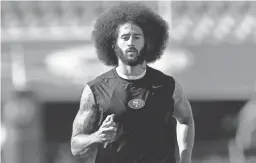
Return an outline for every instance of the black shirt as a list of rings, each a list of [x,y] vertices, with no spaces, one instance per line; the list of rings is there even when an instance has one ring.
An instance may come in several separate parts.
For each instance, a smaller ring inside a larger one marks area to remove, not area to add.
[[[118,76],[115,69],[113,69],[101,75],[94,80],[88,83],[94,95],[96,103],[100,112],[99,127],[108,114],[115,114],[115,120],[118,124],[118,132],[120,136],[115,142],[108,144],[105,149],[103,145],[99,147],[96,159],[96,163],[174,163],[175,161],[174,153],[176,136],[175,131],[175,124],[172,117],[173,111],[173,106],[174,102],[172,98],[175,82],[173,78],[161,72],[150,67],[147,67],[147,72],[143,78],[135,80],[127,80]]]

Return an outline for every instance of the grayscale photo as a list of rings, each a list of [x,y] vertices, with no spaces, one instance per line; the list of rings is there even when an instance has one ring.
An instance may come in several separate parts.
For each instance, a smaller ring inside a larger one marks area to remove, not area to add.
[[[47,1],[30,1],[26,0],[14,1],[2,0],[1,5],[1,148],[1,163],[8,163],[256,163],[256,1],[189,1],[167,0],[143,1],[73,1],[69,0]]]

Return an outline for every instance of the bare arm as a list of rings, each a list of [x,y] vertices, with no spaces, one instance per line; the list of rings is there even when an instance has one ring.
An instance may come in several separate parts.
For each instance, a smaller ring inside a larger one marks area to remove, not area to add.
[[[87,159],[95,159],[97,152],[97,147],[99,140],[95,137],[93,133],[94,131],[98,116],[98,110],[96,107],[95,102],[92,91],[88,85],[86,85],[84,89],[81,97],[80,106],[79,110],[74,120],[73,125],[71,143],[71,150],[73,155],[77,157],[87,157]]]
[[[194,141],[194,137],[195,133],[193,116],[192,111],[190,104],[185,95],[180,85],[176,80],[175,82],[175,88],[173,96],[174,102],[174,111],[173,115],[177,122],[176,130],[177,134],[177,140],[179,148],[180,158],[180,163],[191,163],[191,158]]]

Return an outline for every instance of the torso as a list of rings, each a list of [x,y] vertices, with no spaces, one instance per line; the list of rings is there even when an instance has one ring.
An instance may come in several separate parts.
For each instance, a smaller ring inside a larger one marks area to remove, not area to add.
[[[106,148],[100,147],[97,156],[96,163],[154,163],[174,162],[174,144],[176,136],[174,131],[175,126],[172,120],[173,104],[172,96],[174,87],[174,82],[173,78],[163,74],[149,67],[148,66],[147,74],[141,79],[132,81],[120,78],[116,73],[114,69],[101,76],[94,81],[90,82],[89,84],[94,94],[101,113],[99,124],[99,126],[104,118],[110,114],[115,114],[115,120],[119,125],[120,136],[116,142],[109,144]]]

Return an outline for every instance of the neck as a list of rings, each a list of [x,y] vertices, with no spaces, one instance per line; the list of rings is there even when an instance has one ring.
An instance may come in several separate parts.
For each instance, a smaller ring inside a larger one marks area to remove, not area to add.
[[[129,76],[137,76],[141,74],[145,71],[146,65],[146,63],[145,62],[141,64],[134,66],[125,65],[124,63],[120,62],[119,62],[118,66],[116,68],[118,71],[124,75]]]

